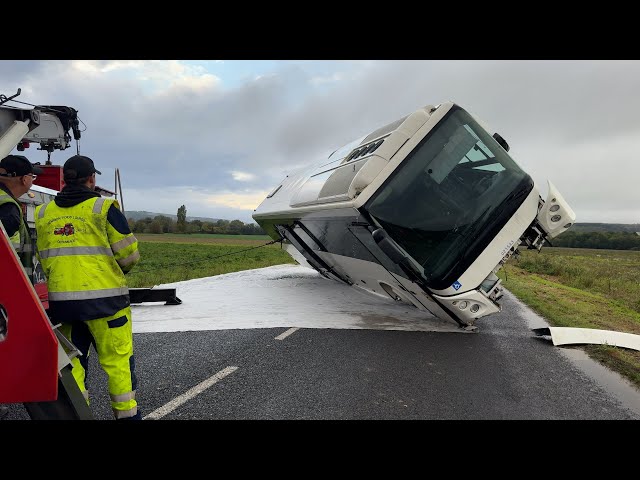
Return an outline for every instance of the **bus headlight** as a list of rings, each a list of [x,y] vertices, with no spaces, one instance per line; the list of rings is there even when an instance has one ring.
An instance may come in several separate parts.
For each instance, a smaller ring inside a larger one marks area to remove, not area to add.
[[[449,308],[450,313],[451,313],[468,324],[472,324],[475,319],[501,311],[500,305],[492,299],[490,295],[479,290],[473,290],[457,295],[445,297],[438,295],[433,295],[439,302]],[[490,293],[493,294],[499,287],[495,285]]]

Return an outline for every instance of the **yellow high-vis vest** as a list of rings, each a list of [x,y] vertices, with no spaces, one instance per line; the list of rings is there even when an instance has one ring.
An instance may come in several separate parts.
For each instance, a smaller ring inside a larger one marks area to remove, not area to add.
[[[107,220],[107,214],[111,205],[119,206],[116,200],[98,197],[88,199],[74,206],[65,208],[57,206],[54,201],[36,208],[35,215],[37,238],[37,253],[47,280],[51,319],[61,322],[83,321],[106,317],[114,314],[130,304],[129,293],[124,274],[139,260],[138,243],[134,234],[120,234]]]
[[[0,189],[0,205],[7,203],[13,203],[18,207],[20,218],[20,222],[19,229],[10,238],[10,242],[17,253],[26,272],[32,282],[33,250],[32,243],[30,234],[23,217],[22,207],[13,197],[2,189]]]

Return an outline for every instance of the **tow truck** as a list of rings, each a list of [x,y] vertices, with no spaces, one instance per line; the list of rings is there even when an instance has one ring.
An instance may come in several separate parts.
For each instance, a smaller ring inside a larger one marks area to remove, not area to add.
[[[67,420],[92,419],[92,414],[71,372],[71,359],[80,353],[70,341],[51,323],[45,309],[46,285],[42,275],[35,268],[32,279],[27,275],[10,243],[5,229],[0,222],[0,271],[2,275],[2,287],[0,293],[0,403],[23,403],[30,417],[35,420],[58,419]],[[77,141],[81,138],[77,110],[63,106],[37,106],[33,108],[21,108],[5,105],[22,93],[19,89],[11,98],[0,94],[0,158],[4,158],[16,147],[20,152],[29,147],[32,142],[40,145],[40,149],[47,152],[47,163],[51,165],[50,158],[52,151],[69,149],[71,142],[71,131]],[[49,201],[58,193],[52,189],[36,189],[37,193],[30,190],[27,202],[21,202],[28,222],[33,220],[35,205]]]
[[[2,283],[0,290],[0,404],[23,403],[32,420],[84,420],[94,418],[71,372],[71,360],[82,353],[51,322],[47,314],[48,298],[45,276],[35,257],[32,275],[27,274],[11,244],[5,229],[0,222],[0,268]],[[21,152],[35,144],[37,149],[48,152],[45,165],[38,164],[43,171],[27,194],[20,197],[23,215],[32,234],[33,248],[35,253],[35,207],[53,200],[64,184],[61,166],[52,164],[51,153],[71,147],[73,135],[79,155],[80,123],[77,110],[73,107],[54,105],[25,108],[6,105],[22,93],[19,88],[16,94],[10,97],[0,94],[0,158],[4,158],[15,149]],[[175,289],[129,288],[131,303],[163,302],[168,305],[178,305],[182,302],[176,295]],[[118,193],[101,187],[95,187],[101,195],[109,197]],[[69,235],[69,227],[64,225],[58,234]],[[116,185],[120,185],[118,168],[116,170]]]

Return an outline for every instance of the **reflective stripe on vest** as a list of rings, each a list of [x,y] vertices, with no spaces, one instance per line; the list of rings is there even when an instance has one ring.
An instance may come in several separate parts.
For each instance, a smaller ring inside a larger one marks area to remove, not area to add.
[[[40,251],[39,254],[41,258],[48,258],[71,255],[102,255],[113,256],[113,253],[111,249],[106,247],[64,247],[60,248],[54,248]]]
[[[44,204],[43,206],[38,207],[36,207],[40,209],[39,210],[37,216],[39,218],[43,218],[44,216],[45,211],[48,204]]]
[[[117,263],[122,267],[126,267],[140,258],[140,254],[139,251],[136,251],[130,255],[129,256],[122,259],[117,260]]]
[[[94,205],[92,212],[95,214],[100,214],[101,212],[102,207],[106,199],[102,197],[101,197],[97,199]]]
[[[113,252],[117,252],[130,245],[137,241],[136,237],[135,236],[131,236],[123,239],[111,245],[111,248]]]
[[[49,300],[58,301],[81,300],[86,300],[118,296],[124,295],[128,295],[129,291],[128,287],[120,287],[120,288],[93,290],[70,291],[62,292],[49,292],[48,296]]]

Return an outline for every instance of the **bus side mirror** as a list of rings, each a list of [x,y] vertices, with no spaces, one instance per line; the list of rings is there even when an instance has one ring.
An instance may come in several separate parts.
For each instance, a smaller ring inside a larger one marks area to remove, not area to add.
[[[508,152],[509,150],[509,146],[507,142],[497,133],[495,133],[494,132],[493,137],[504,149],[504,150]]]

